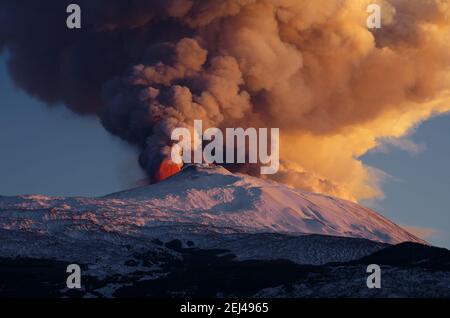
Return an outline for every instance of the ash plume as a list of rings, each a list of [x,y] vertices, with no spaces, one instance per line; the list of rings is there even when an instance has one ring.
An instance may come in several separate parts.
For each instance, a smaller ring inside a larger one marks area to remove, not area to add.
[[[76,113],[99,115],[106,130],[142,148],[140,164],[150,174],[169,152],[171,130],[176,127],[192,125],[194,119],[202,119],[205,127],[280,127],[282,170],[272,178],[303,189],[356,200],[379,196],[380,173],[363,165],[358,158],[378,145],[381,139],[402,137],[418,124],[433,115],[449,111],[450,55],[450,2],[446,0],[230,0],[215,1],[187,0],[124,1],[120,0],[78,1],[82,9],[83,29],[70,31],[65,26],[65,8],[71,1],[58,0],[34,1],[0,0],[0,50],[7,50],[9,55],[8,69],[16,85],[30,94],[50,104],[63,103]],[[366,27],[367,6],[377,2],[382,8],[382,29],[370,30]]]

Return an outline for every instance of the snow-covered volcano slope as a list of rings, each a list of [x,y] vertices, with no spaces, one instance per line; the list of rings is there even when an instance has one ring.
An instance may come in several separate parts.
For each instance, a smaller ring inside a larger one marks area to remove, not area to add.
[[[364,238],[375,241],[394,244],[406,241],[423,242],[397,225],[369,209],[354,203],[326,196],[299,191],[277,183],[239,174],[234,174],[221,167],[189,166],[176,175],[160,183],[113,194],[102,198],[64,198],[41,196],[36,195],[0,198],[0,229],[45,232],[55,234],[62,232],[80,235],[85,232],[90,232],[126,234],[135,233],[139,235],[155,234],[161,226],[194,224],[211,226],[233,232],[257,233],[268,232],[299,234],[312,234]]]
[[[93,265],[100,272],[114,273],[129,270],[124,264],[133,261],[136,255],[152,252],[153,260],[179,257],[179,253],[170,248],[170,242],[177,241],[187,248],[227,250],[240,259],[286,259],[303,264],[324,264],[328,262],[342,262],[357,259],[385,247],[385,243],[398,243],[404,241],[422,242],[401,228],[372,211],[353,203],[334,198],[291,189],[283,185],[244,175],[233,174],[221,167],[205,167],[191,166],[184,169],[178,174],[160,183],[98,198],[74,197],[70,198],[29,195],[13,197],[0,197],[0,257],[28,257],[42,259],[54,259]],[[304,234],[319,234],[311,236]]]
[[[424,242],[370,209],[351,202],[327,196],[292,189],[282,184],[240,174],[233,174],[222,167],[192,166],[184,169],[178,174],[160,183],[109,195],[104,199],[122,204],[126,202],[133,205],[138,204],[137,209],[143,217],[142,222],[146,224],[165,222],[186,222],[242,229],[246,232],[271,232],[316,234],[363,238],[375,241],[394,244],[405,241]]]

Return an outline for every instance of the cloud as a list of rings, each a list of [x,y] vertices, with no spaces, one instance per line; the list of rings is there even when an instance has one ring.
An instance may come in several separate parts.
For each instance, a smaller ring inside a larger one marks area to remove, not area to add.
[[[405,137],[395,138],[389,137],[385,137],[387,138],[382,138],[378,140],[379,144],[372,152],[376,152],[387,153],[394,148],[402,150],[407,152],[412,155],[417,155],[421,153],[426,150],[426,146],[423,144],[418,144],[411,140]]]
[[[377,0],[383,8],[383,28],[369,31],[366,26],[366,6],[374,0],[306,0],[140,1],[124,2],[119,0],[81,1],[84,28],[80,32],[65,29],[65,7],[70,1],[50,0],[45,2],[4,0],[0,4],[0,47],[10,50],[9,71],[16,84],[30,94],[50,103],[62,102],[77,113],[89,113],[99,115],[106,129],[141,148],[140,163],[150,176],[170,150],[170,131],[177,126],[190,127],[195,119],[202,119],[206,126],[228,127],[245,126],[280,128],[282,172],[274,177],[279,181],[301,188],[354,200],[368,199],[382,196],[379,179],[373,169],[364,165],[359,158],[385,140],[412,151],[417,151],[417,147],[402,138],[419,123],[433,116],[450,111],[450,33],[449,0]]]
[[[416,236],[425,240],[427,240],[435,238],[439,235],[439,230],[431,228],[415,226],[412,226],[402,225],[403,228],[412,234]]]

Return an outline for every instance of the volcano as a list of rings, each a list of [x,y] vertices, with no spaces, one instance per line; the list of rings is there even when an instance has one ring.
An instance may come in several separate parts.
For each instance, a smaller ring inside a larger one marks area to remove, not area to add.
[[[154,212],[147,212],[146,226],[158,221],[200,224],[237,229],[248,232],[267,232],[328,235],[363,238],[393,244],[408,241],[426,243],[373,211],[355,203],[328,196],[293,189],[279,183],[242,174],[233,174],[221,166],[209,165],[189,165],[180,172],[160,183],[109,195],[104,198],[110,200],[139,201],[155,207],[160,216],[151,218]]]
[[[344,288],[335,292],[335,278],[346,279],[365,288],[365,263],[357,261],[373,255],[386,262],[375,253],[394,247],[387,255],[399,255],[413,249],[423,252],[423,259],[435,254],[425,242],[373,211],[355,203],[327,196],[296,190],[275,182],[240,174],[234,174],[219,166],[190,165],[158,183],[96,198],[78,197],[51,197],[40,195],[27,195],[11,197],[0,196],[0,278],[6,289],[0,286],[0,295],[14,295],[15,280],[10,279],[11,270],[17,267],[22,275],[28,267],[32,278],[27,290],[47,290],[51,296],[57,290],[57,296],[87,296],[112,297],[185,295],[203,297],[214,297],[218,294],[249,297],[269,295],[265,289],[295,282],[311,289],[298,291],[288,297],[345,296],[348,290],[365,291],[358,287]],[[443,287],[439,295],[448,295],[448,264],[439,262],[450,254],[447,250],[438,252],[447,256],[419,264],[432,264],[441,271],[423,276],[422,269],[413,267],[411,276],[425,280],[410,290],[397,290],[411,285],[407,282],[391,284],[397,293],[416,296],[432,290],[440,283]],[[74,263],[80,265],[89,284],[80,291],[67,290],[64,285],[65,265]],[[329,274],[324,290],[315,288],[324,282],[321,277],[316,283],[318,272]],[[409,278],[403,268],[393,274],[396,280]],[[407,248],[394,249],[402,241],[422,246]],[[384,288],[382,293],[372,293],[376,297],[384,297],[390,291]],[[335,270],[349,269],[335,276]],[[284,295],[283,288],[275,296]],[[2,268],[9,274],[1,276]]]

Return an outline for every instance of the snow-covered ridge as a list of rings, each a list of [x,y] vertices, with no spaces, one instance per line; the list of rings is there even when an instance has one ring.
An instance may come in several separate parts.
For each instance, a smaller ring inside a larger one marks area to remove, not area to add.
[[[0,231],[22,231],[55,236],[62,235],[82,239],[94,233],[103,233],[144,238],[151,235],[161,225],[192,224],[211,226],[240,232],[253,233],[271,232],[299,234],[316,234],[362,238],[385,243],[399,243],[405,241],[424,242],[370,209],[348,201],[292,189],[284,185],[261,179],[239,174],[234,174],[221,167],[189,166],[176,175],[160,183],[113,194],[100,198],[69,198],[34,195],[11,197],[0,197]]]

